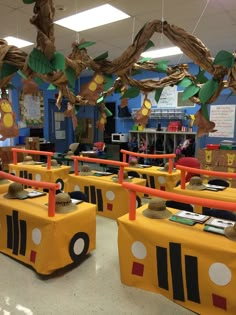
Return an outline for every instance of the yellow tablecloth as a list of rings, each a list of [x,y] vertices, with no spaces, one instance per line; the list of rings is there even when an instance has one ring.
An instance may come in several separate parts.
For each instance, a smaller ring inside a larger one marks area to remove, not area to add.
[[[147,186],[153,188],[169,191],[172,191],[176,184],[180,179],[180,171],[178,170],[174,170],[170,175],[168,172],[159,170],[161,168],[156,166],[152,166],[147,168],[131,167],[125,167],[125,171],[134,171],[142,175],[144,177],[143,178],[147,179]]]
[[[174,188],[173,192],[185,195],[191,196],[204,198],[218,200],[225,201],[236,202],[236,188],[227,187],[227,188],[221,191],[217,191],[201,190],[201,191],[185,189],[181,189],[180,186]],[[200,206],[195,206],[194,208],[196,212],[202,213],[202,207]]]
[[[61,167],[57,168],[52,168],[48,171],[46,167],[42,167],[41,165],[28,165],[20,163],[19,163],[15,165],[13,164],[9,164],[9,172],[14,174],[17,176],[24,178],[47,182],[55,183],[59,183],[60,185],[60,189],[63,190],[69,174],[71,168],[68,166],[62,165]]]
[[[9,185],[13,182],[8,180],[2,179],[4,180],[0,180],[0,194],[8,191],[8,189]]]
[[[115,175],[103,176],[99,177],[95,176],[85,176],[70,174],[68,176],[68,180],[65,189],[66,192],[70,192],[76,190],[83,191],[88,197],[90,202],[97,205],[97,214],[106,217],[110,218],[115,219],[121,216],[129,211],[129,194],[127,190],[122,187],[120,183],[114,183],[111,178]],[[146,186],[146,179],[133,178],[132,183],[141,185]],[[141,205],[141,197],[144,194],[137,194],[137,207]]]
[[[15,199],[5,199],[1,193],[0,198],[1,207],[0,216],[1,229],[0,227],[0,251],[26,264],[31,266],[40,274],[49,274],[56,270],[72,263],[82,261],[86,255],[94,249],[96,245],[96,206],[88,203],[83,202],[77,206],[77,210],[66,214],[57,214],[53,217],[48,217],[48,212],[46,204],[49,201],[47,196],[21,200]]]
[[[236,243],[228,239],[224,236],[206,232],[203,231],[203,224],[197,224],[193,226],[188,226],[178,223],[171,222],[167,219],[160,220],[150,219],[142,215],[142,211],[147,206],[143,206],[137,210],[136,221],[130,221],[127,214],[118,219],[118,239],[121,280],[123,284],[140,288],[158,293],[189,309],[202,315],[226,315],[224,314],[236,315],[236,309],[235,294],[236,286]],[[173,214],[177,211],[172,209]]]

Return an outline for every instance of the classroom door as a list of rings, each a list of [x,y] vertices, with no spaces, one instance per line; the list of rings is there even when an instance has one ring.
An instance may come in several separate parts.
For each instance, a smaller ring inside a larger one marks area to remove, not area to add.
[[[67,108],[67,102],[63,102],[60,110],[57,108],[55,100],[49,100],[48,106],[49,128],[49,138],[50,142],[55,143],[55,151],[58,152],[62,153],[68,150],[69,145],[73,142],[73,130],[71,118],[68,118],[64,116],[64,112]]]

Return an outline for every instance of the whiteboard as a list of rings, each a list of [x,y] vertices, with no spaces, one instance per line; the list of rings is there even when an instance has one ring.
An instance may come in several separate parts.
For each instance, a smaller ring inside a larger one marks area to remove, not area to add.
[[[211,105],[210,110],[210,120],[214,122],[215,124],[215,128],[217,131],[209,134],[209,137],[215,137],[230,138],[234,138],[235,120],[235,111],[236,105]]]
[[[158,103],[155,101],[155,93],[156,91],[149,92],[147,97],[150,101],[152,105],[152,107],[161,108],[177,108],[178,98],[177,86],[173,86],[173,87],[168,86],[164,88],[162,92],[159,100]],[[141,100],[141,104],[142,106],[144,100],[144,96],[142,93]]]

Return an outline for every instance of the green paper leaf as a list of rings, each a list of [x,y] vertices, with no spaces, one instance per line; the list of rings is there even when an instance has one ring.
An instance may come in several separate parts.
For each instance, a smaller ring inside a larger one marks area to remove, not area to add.
[[[37,1],[35,0],[23,0],[23,3],[27,4],[31,4]]]
[[[186,100],[198,93],[198,92],[200,89],[199,87],[194,84],[191,84],[191,85],[187,87],[184,91],[182,95],[182,100]]]
[[[204,117],[207,121],[209,121],[209,117],[208,108],[206,104],[202,104],[201,107],[202,113]]]
[[[86,48],[95,44],[95,42],[87,41],[85,42],[84,42],[80,44],[79,43],[78,49]]]
[[[177,85],[180,87],[187,87],[191,85],[192,85],[192,81],[188,78],[184,77],[186,78],[182,79],[180,82],[179,81]]]
[[[105,112],[107,117],[111,117],[113,115],[111,111],[110,111],[106,106],[104,110]]]
[[[95,58],[94,57],[94,61],[100,61],[106,59],[108,56],[108,52],[106,52],[100,55]]]
[[[127,98],[133,98],[137,97],[140,93],[140,91],[138,87],[132,87],[130,88],[124,92],[124,93],[120,98],[120,99]]]
[[[142,58],[137,62],[142,63],[152,60],[152,58],[148,57],[144,57]]]
[[[53,57],[51,61],[52,66],[54,70],[59,70],[64,71],[65,69],[65,59],[64,55],[59,52],[55,52]]]
[[[45,82],[40,78],[39,77],[35,77],[34,80],[38,85],[40,85]]]
[[[50,83],[47,89],[48,90],[56,90],[57,88],[55,85],[51,84]]]
[[[102,96],[98,98],[96,102],[98,104],[102,103],[104,100],[104,96]]]
[[[149,40],[144,50],[145,51],[149,49],[150,48],[155,46],[153,42],[150,40]]]
[[[28,63],[29,66],[34,72],[43,74],[47,74],[52,72],[53,71],[53,67],[52,65],[45,55],[39,50],[35,48],[34,48],[30,54],[29,56]]]
[[[74,88],[75,86],[76,77],[76,73],[74,69],[70,67],[67,67],[65,71],[65,73],[70,85]]]
[[[206,104],[207,102],[216,91],[218,89],[219,83],[215,79],[211,79],[203,85],[199,93],[199,98],[202,104]]]
[[[157,62],[155,69],[156,70],[159,72],[163,72],[166,73],[168,68],[168,61],[162,61],[158,63]]]
[[[18,71],[18,67],[5,63],[4,62],[0,70],[0,79],[4,79],[3,78],[13,74]]]
[[[112,75],[111,76],[107,75],[104,76],[105,80],[104,89],[106,91],[111,87],[113,86],[113,81],[114,83]]]
[[[159,88],[157,90],[156,88],[155,94],[155,98],[154,96],[156,103],[158,103],[162,93],[163,89],[164,88]]]
[[[18,70],[17,72],[23,79],[27,79],[27,77],[23,74],[21,70]]]
[[[199,72],[196,76],[196,79],[198,83],[202,84],[207,82],[209,80],[207,79],[209,78],[205,77],[204,73],[205,75],[205,70],[200,70],[199,68]]]
[[[234,63],[234,57],[232,53],[223,50],[219,52],[218,52],[214,60],[213,64],[216,64],[224,66],[228,68],[232,68]]]

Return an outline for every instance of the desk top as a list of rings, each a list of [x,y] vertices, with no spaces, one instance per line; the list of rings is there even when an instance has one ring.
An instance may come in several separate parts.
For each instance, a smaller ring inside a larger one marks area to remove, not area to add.
[[[176,176],[180,177],[180,171],[178,170],[173,170],[171,174],[167,171],[163,171],[161,167],[156,166],[144,167],[145,168],[139,167],[133,167],[127,166],[129,167],[125,167],[125,171],[134,171],[141,174],[146,174],[162,176],[174,177]]]
[[[70,166],[61,165],[60,167],[55,167],[57,168],[52,167],[48,171],[47,167],[43,167],[42,164],[37,165],[31,165],[20,163],[16,163],[18,164],[9,164],[9,168],[12,169],[16,169],[20,170],[22,169],[30,171],[43,172],[51,172],[55,173],[63,171],[68,171],[69,174],[70,168],[71,170]]]

